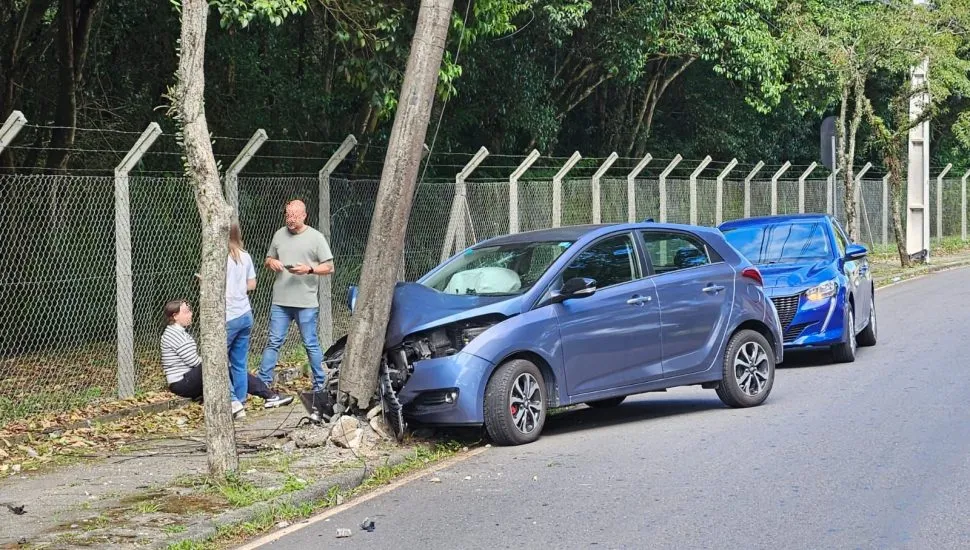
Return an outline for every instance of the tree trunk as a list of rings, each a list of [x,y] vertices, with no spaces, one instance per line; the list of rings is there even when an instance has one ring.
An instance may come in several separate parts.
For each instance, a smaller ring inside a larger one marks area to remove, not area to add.
[[[225,264],[228,252],[227,240],[232,211],[223,196],[218,171],[209,137],[204,104],[204,68],[205,40],[208,9],[207,0],[182,0],[181,49],[173,101],[174,115],[180,124],[188,174],[193,185],[202,228],[200,307],[201,351],[203,361],[204,413],[210,475],[218,476],[237,469],[238,465],[230,403],[225,318]]]
[[[855,101],[849,131],[848,140],[849,144],[846,167],[851,168],[854,163],[858,130],[864,114],[863,109],[863,103],[865,98],[864,81],[862,76],[856,76],[851,83]],[[861,237],[859,226],[859,220],[858,205],[855,199],[855,185],[854,170],[846,169],[843,176],[845,183],[844,207],[846,223],[846,228],[852,241],[856,242],[860,241]]]
[[[339,396],[344,404],[359,410],[369,407],[377,388],[379,367],[394,287],[402,260],[407,226],[412,206],[416,182],[453,6],[453,0],[422,0],[400,96],[386,155],[373,218],[381,221],[371,225],[360,281],[360,291],[340,371]]]
[[[58,15],[57,57],[58,61],[58,85],[54,124],[46,165],[49,170],[60,171],[66,170],[70,152],[75,142],[77,119],[77,98],[80,90],[84,65],[87,55],[91,26],[100,0],[61,0]]]

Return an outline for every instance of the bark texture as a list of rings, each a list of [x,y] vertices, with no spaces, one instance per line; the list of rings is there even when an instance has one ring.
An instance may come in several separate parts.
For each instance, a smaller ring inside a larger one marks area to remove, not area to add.
[[[382,174],[361,275],[357,309],[353,316],[345,353],[341,367],[338,387],[341,400],[351,408],[367,409],[376,393],[382,351],[394,287],[402,260],[407,226],[412,206],[416,182],[453,6],[453,0],[422,0]]]
[[[208,4],[206,0],[182,0],[181,48],[176,84],[173,95],[175,114],[180,123],[188,173],[193,186],[202,226],[201,277],[199,320],[201,331],[200,353],[203,359],[204,411],[209,470],[211,475],[218,476],[237,469],[238,463],[230,402],[225,317],[225,268],[228,251],[228,234],[231,217],[231,210],[223,195],[218,171],[209,137],[204,105],[204,59]]]

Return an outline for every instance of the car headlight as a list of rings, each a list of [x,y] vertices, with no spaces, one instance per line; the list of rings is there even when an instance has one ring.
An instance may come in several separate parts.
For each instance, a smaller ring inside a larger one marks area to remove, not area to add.
[[[480,327],[473,327],[467,328],[461,331],[460,336],[460,343],[461,347],[467,346],[472,340],[487,330],[491,326],[482,326]]]
[[[835,295],[838,290],[838,285],[835,280],[825,282],[806,291],[805,294],[806,298],[810,301],[821,301],[829,298]]]

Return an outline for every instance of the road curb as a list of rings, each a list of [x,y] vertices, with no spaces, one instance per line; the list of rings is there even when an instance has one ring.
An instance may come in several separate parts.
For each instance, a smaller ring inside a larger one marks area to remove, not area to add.
[[[349,491],[358,487],[380,467],[398,465],[407,461],[414,451],[401,451],[394,452],[384,461],[365,463],[362,468],[337,474],[325,480],[314,483],[303,489],[243,508],[229,511],[209,519],[189,526],[184,533],[154,543],[148,548],[163,549],[181,542],[203,542],[217,535],[220,528],[226,527],[254,520],[261,514],[277,506],[288,504],[298,506],[305,503],[323,500],[334,487],[338,487],[343,491]]]
[[[883,284],[879,284],[884,281],[890,281],[899,275],[885,277],[876,280],[876,289],[880,290],[892,287],[904,283],[920,279],[933,274],[963,267],[970,267],[970,257],[962,260],[941,264],[932,264],[924,271],[914,275],[906,277],[902,277],[898,280]]]

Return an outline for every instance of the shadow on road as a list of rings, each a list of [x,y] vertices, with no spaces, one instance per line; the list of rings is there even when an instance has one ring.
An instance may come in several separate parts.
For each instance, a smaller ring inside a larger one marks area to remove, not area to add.
[[[563,411],[548,417],[543,432],[544,436],[559,434],[566,434],[582,430],[660,419],[671,416],[678,416],[725,407],[712,391],[709,398],[652,399],[648,397],[638,397],[634,400],[626,401],[617,407],[606,409],[594,409],[583,405]]]
[[[828,350],[786,350],[784,356],[784,362],[777,366],[778,370],[794,368],[798,368],[831,366],[835,367],[840,366],[834,360],[832,353]]]

